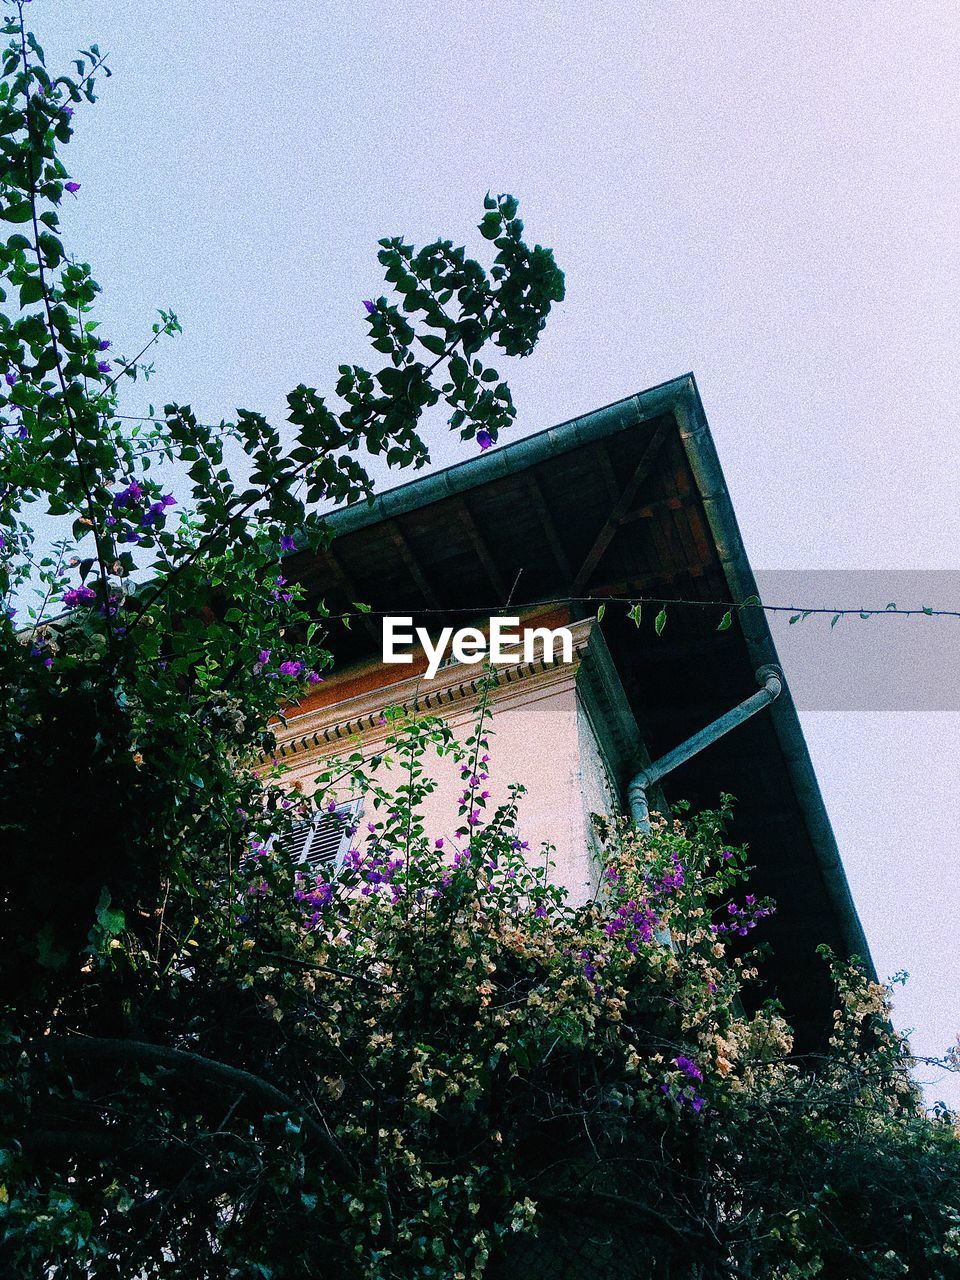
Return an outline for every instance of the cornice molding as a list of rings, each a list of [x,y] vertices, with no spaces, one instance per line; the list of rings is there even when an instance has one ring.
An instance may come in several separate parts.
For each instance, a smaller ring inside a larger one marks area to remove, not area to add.
[[[457,677],[465,668],[463,663],[444,667],[431,682],[419,675],[287,719],[287,729],[277,734],[276,756],[285,759],[325,749],[355,738],[359,734],[382,731],[382,710],[388,706],[399,706],[409,712],[438,712],[453,708],[462,713],[468,712],[481,691],[481,675],[466,679]],[[499,684],[492,691],[491,701],[494,706],[539,697],[566,683],[573,685],[588,650],[595,621],[591,618],[570,625],[573,641],[573,661],[569,663],[540,660],[496,668]]]

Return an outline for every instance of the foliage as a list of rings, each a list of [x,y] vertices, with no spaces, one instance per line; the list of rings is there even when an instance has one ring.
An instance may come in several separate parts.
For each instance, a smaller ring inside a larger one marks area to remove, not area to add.
[[[599,1262],[610,1276],[952,1276],[957,1263],[960,1149],[948,1118],[927,1119],[908,1073],[907,1047],[890,1029],[886,991],[853,967],[833,964],[839,999],[832,1036],[818,1059],[794,1059],[790,1028],[776,1007],[755,1002],[756,958],[742,944],[771,908],[743,891],[746,854],[723,840],[728,810],[656,823],[647,835],[620,823],[605,828],[605,867],[593,900],[572,906],[519,835],[520,787],[493,808],[484,706],[474,733],[462,743],[441,720],[387,709],[388,735],[375,753],[328,763],[317,780],[322,803],[360,788],[366,809],[340,873],[305,880],[278,845],[257,845],[231,876],[216,851],[191,850],[199,898],[173,892],[133,926],[103,902],[84,954],[84,983],[62,1002],[46,1037],[18,1036],[7,1052],[20,1055],[7,1096],[19,1137],[5,1159],[7,1244],[16,1265],[54,1265],[57,1275],[303,1276],[323,1257],[327,1274],[364,1277],[584,1274]],[[441,837],[426,829],[420,811],[445,771],[463,779],[455,831]],[[107,1036],[97,1026],[106,1011],[123,1011],[123,1025]]]
[[[890,1032],[884,990],[839,965],[837,1025],[819,1060],[795,1060],[785,1018],[752,996],[756,965],[744,945],[771,906],[742,891],[746,856],[723,842],[724,812],[657,824],[649,834],[608,826],[602,878],[589,904],[570,904],[519,834],[520,787],[490,805],[486,706],[464,744],[441,721],[388,710],[387,747],[328,766],[311,798],[289,793],[271,765],[271,719],[328,665],[324,607],[284,581],[280,556],[324,545],[318,502],[359,502],[371,492],[363,452],[415,469],[428,459],[420,418],[443,402],[457,433],[483,450],[514,420],[512,398],[484,353],[529,354],[563,285],[549,250],[526,247],[512,196],[487,197],[480,233],[495,250],[489,271],[443,239],[418,251],[397,238],[381,241],[380,259],[393,295],[365,303],[378,372],[341,365],[334,409],[305,385],[292,391],[283,429],[251,411],[211,428],[180,404],[137,420],[122,414],[119,388],[150,376],[149,349],[180,326],[167,311],[138,355],[119,360],[99,333],[91,268],[64,250],[59,215],[81,191],[59,157],[105,66],[95,45],[68,76],[52,76],[17,4],[6,26],[0,90],[0,218],[12,227],[0,253],[6,315],[0,316],[2,585],[9,612],[0,625],[0,807],[6,870],[0,901],[0,1258],[5,1274],[95,1277],[477,1277],[482,1275],[821,1276],[954,1275],[958,1244],[957,1145],[948,1117],[927,1119],[907,1074],[906,1046]],[[274,837],[346,788],[364,790],[368,810],[340,876],[305,883]],[[428,832],[421,813],[439,770],[459,769],[464,787],[452,833]],[[37,550],[31,527],[43,512],[70,526],[52,556]],[[11,610],[32,585],[41,599],[15,619]]]
[[[151,374],[143,359],[158,340],[180,328],[175,315],[163,312],[143,350],[135,358],[114,357],[92,311],[99,289],[87,264],[68,254],[61,238],[61,208],[83,194],[59,156],[105,67],[96,45],[75,63],[76,76],[52,75],[19,7],[6,25],[0,89],[0,218],[11,230],[0,250],[1,299],[13,305],[0,319],[0,586],[8,608],[0,621],[0,742],[6,767],[0,789],[7,857],[6,886],[0,902],[0,986],[47,1018],[61,998],[64,967],[88,933],[103,887],[126,913],[172,876],[180,892],[195,893],[187,848],[206,848],[234,867],[254,834],[272,829],[279,796],[252,776],[249,759],[269,745],[268,718],[328,665],[323,602],[306,602],[277,568],[280,555],[321,546],[328,535],[316,504],[360,502],[371,494],[363,454],[383,455],[392,467],[421,467],[430,455],[419,425],[424,411],[443,403],[459,436],[487,449],[516,415],[509,390],[486,360],[487,349],[523,356],[531,351],[564,284],[549,250],[527,247],[513,196],[487,196],[480,230],[494,251],[489,271],[445,239],[418,250],[398,238],[384,239],[379,256],[398,302],[365,302],[372,350],[384,357],[380,370],[341,365],[336,410],[304,384],[289,393],[288,423],[282,430],[251,410],[215,427],[199,422],[188,405],[171,404],[144,420],[121,413],[119,386]],[[33,527],[42,512],[60,519],[69,535],[49,554],[35,553]],[[13,604],[33,584],[40,603],[16,617]]]

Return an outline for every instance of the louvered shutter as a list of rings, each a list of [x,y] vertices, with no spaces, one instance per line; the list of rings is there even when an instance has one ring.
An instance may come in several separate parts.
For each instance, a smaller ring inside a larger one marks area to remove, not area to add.
[[[301,862],[312,841],[315,818],[311,818],[299,823],[283,836],[278,842],[278,847],[288,854],[292,861],[296,863]]]
[[[280,846],[294,862],[306,865],[314,874],[337,872],[350,845],[352,829],[360,814],[362,801],[358,799],[336,807],[334,810],[325,810],[295,827],[282,839]]]

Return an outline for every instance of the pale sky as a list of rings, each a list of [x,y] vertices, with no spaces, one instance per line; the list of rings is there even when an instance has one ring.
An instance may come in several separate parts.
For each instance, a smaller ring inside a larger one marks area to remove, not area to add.
[[[190,402],[200,417],[218,419],[241,405],[281,417],[285,393],[298,382],[329,388],[339,362],[365,359],[363,298],[380,293],[376,239],[398,232],[420,243],[441,234],[473,245],[486,189],[518,194],[531,238],[554,247],[569,290],[534,357],[509,371],[524,435],[692,369],[696,375],[751,561],[757,570],[923,570],[960,568],[960,420],[954,391],[960,276],[960,18],[955,1],[638,0],[449,2],[151,0],[36,0],[28,12],[52,63],[97,40],[115,71],[95,109],[78,111],[70,168],[83,187],[68,211],[69,238],[105,287],[101,316],[120,350],[137,350],[158,306],[175,308],[186,334],[159,354],[155,399]],[[810,748],[879,973],[911,972],[896,1009],[918,1052],[942,1053],[960,1029],[957,710],[805,709],[802,672],[792,682]],[[444,464],[466,455],[451,438],[434,452]],[[960,1106],[956,1079],[930,1091]],[[823,661],[830,663],[831,631],[822,625]],[[878,619],[858,633],[868,648]],[[960,608],[957,597],[922,603]]]

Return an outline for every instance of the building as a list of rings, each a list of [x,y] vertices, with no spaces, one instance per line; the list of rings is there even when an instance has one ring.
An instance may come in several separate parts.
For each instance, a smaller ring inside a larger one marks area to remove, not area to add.
[[[283,570],[337,613],[362,600],[376,610],[333,638],[339,666],[333,676],[292,710],[278,746],[294,777],[309,785],[319,760],[363,744],[375,750],[384,706],[401,704],[441,710],[456,728],[466,723],[476,701],[477,666],[446,665],[428,682],[422,654],[412,667],[384,665],[380,614],[409,616],[432,631],[488,619],[506,606],[529,622],[569,625],[575,641],[571,663],[521,662],[503,667],[493,699],[494,785],[520,780],[529,788],[521,832],[534,850],[543,839],[556,846],[556,872],[574,895],[582,894],[597,874],[590,815],[626,810],[631,778],[745,700],[756,714],[693,754],[648,790],[651,807],[685,798],[698,807],[714,807],[722,791],[737,799],[732,839],[750,846],[754,892],[773,896],[779,911],[764,927],[771,947],[766,994],[779,996],[798,1031],[798,1045],[817,1043],[834,1006],[824,967],[813,952],[820,942],[870,960],[786,680],[768,671],[779,662],[762,609],[734,610],[731,625],[718,630],[729,603],[742,604],[756,590],[693,376],[685,376],[383,494],[371,504],[338,511],[330,519],[335,537],[328,551],[289,556]],[[436,820],[454,826],[459,777],[452,774],[437,793]],[[689,601],[668,606],[668,625],[658,634],[655,607],[643,609],[638,626],[623,600]],[[336,857],[340,831],[323,825],[303,835],[323,857]],[[758,671],[774,694],[758,693]],[[612,599],[598,622],[598,601]]]

